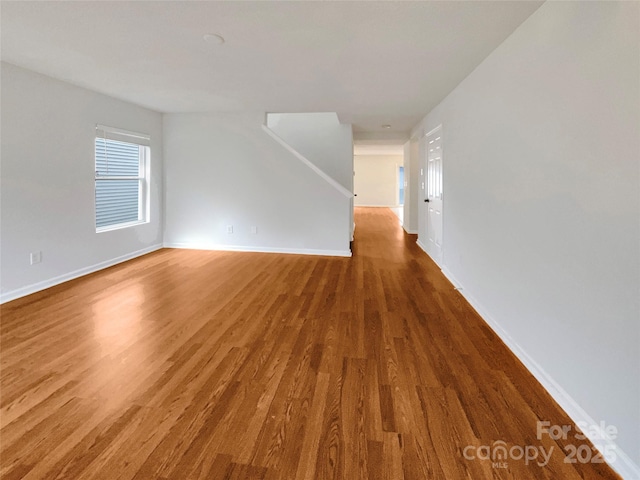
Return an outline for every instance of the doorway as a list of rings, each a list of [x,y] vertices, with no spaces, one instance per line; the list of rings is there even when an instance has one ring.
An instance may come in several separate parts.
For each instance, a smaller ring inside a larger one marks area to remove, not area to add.
[[[409,173],[405,170],[404,145],[399,142],[395,144],[355,144],[354,149],[354,191],[355,195],[354,202],[355,207],[372,207],[389,208],[398,218],[399,223],[402,224],[404,218],[403,211],[403,204],[408,201],[408,191],[404,186]]]

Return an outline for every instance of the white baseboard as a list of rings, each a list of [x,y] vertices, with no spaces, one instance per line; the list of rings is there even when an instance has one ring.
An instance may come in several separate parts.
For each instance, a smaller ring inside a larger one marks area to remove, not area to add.
[[[417,245],[428,255],[426,248],[426,246],[418,239],[416,242]]]
[[[175,243],[169,242],[162,245],[166,248],[190,249],[199,250],[227,251],[242,252],[270,253],[293,254],[327,256],[351,257],[353,253],[349,250],[333,250],[303,249],[272,247],[243,246],[193,243]]]
[[[597,439],[590,438],[595,447],[599,449],[604,457],[606,452],[615,452],[616,460],[609,465],[626,480],[640,480],[640,467],[616,444],[615,440],[610,438],[608,434],[599,428],[600,423],[594,419],[554,380],[552,376],[541,367],[509,334],[486,310],[478,301],[465,291],[461,284],[445,266],[441,271],[481,317],[548,392],[552,397],[576,424],[589,425],[589,429],[597,432]],[[592,431],[584,433],[595,433]]]
[[[418,231],[416,230],[407,229],[403,224],[403,229],[404,229],[406,233],[411,234],[418,234]]]
[[[326,250],[304,249],[295,249],[260,247],[251,247],[220,245],[198,245],[182,243],[168,244],[158,244],[105,261],[23,287],[5,292],[0,295],[0,304],[8,302],[46,289],[54,286],[74,279],[109,267],[163,248],[183,248],[209,250],[236,251],[271,253],[300,254],[309,255],[351,257],[353,253],[349,250]]]
[[[158,244],[133,252],[105,261],[86,267],[58,276],[17,289],[0,294],[0,304],[8,302],[37,292],[82,276],[98,271],[134,258],[153,252],[162,248],[162,244]]]

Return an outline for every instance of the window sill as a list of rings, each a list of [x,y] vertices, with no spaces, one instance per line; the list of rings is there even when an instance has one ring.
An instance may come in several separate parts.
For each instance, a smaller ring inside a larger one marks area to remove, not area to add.
[[[130,222],[102,227],[96,228],[96,233],[101,233],[106,232],[123,229],[149,223],[150,222],[147,220],[140,221]]]

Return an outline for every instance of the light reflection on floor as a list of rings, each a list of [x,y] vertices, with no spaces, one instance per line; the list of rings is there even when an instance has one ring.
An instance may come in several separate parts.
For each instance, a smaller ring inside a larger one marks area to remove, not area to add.
[[[153,353],[151,346],[141,338],[143,331],[142,325],[144,312],[143,308],[145,297],[143,284],[125,281],[114,285],[100,293],[100,297],[94,301],[92,308],[92,318],[94,330],[94,339],[98,346],[96,350],[99,357],[94,365],[97,374],[91,376],[96,382],[95,389],[107,394],[101,394],[100,410],[107,411],[117,407],[126,397],[129,390],[137,388],[142,379],[130,377],[131,372],[143,372],[146,364],[150,364]],[[130,365],[137,365],[133,370]]]
[[[100,294],[100,298],[93,303],[94,338],[104,347],[106,353],[111,353],[115,349],[136,340],[140,330],[141,313],[144,296],[143,286],[139,283],[131,283],[125,282],[125,284],[115,284]]]

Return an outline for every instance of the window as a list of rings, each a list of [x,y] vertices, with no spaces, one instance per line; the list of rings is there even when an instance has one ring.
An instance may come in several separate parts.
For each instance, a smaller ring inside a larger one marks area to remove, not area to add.
[[[99,125],[96,127],[95,150],[95,193],[96,233],[148,222],[149,216],[148,186],[150,153],[149,148],[150,136]]]

